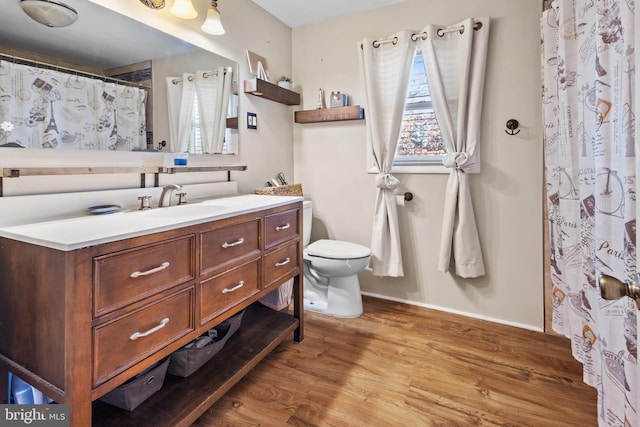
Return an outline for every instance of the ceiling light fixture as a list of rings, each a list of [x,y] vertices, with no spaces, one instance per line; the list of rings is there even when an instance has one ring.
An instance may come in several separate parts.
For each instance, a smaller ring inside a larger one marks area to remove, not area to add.
[[[201,30],[206,33],[213,35],[221,35],[225,33],[225,30],[222,25],[221,20],[221,16],[217,8],[217,1],[211,0],[210,4],[205,21],[201,27]]]
[[[153,9],[160,9],[164,8],[165,4],[165,0],[140,0],[140,2],[144,4],[146,6]]]
[[[175,0],[173,5],[169,11],[175,16],[184,19],[192,19],[198,16],[197,12],[192,4],[191,0]]]
[[[20,5],[24,12],[31,18],[39,23],[49,27],[65,27],[74,23],[78,18],[77,11],[68,5],[52,0],[21,0]]]

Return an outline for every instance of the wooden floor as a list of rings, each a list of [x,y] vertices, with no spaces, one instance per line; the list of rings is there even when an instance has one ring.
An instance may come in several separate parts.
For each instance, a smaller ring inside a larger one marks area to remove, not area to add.
[[[578,426],[583,427],[596,426],[596,391],[582,382],[581,365],[572,358],[568,340],[563,338],[402,304],[365,297],[365,314],[357,319],[339,319],[309,312],[305,314],[305,338],[302,343],[284,342],[193,424],[199,427],[228,426],[347,426],[351,427],[432,426]]]

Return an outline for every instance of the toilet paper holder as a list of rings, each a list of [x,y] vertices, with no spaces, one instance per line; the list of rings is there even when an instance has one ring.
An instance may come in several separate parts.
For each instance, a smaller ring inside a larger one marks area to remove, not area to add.
[[[411,201],[413,198],[414,197],[412,193],[410,192],[405,192],[404,195],[404,200],[407,201]]]

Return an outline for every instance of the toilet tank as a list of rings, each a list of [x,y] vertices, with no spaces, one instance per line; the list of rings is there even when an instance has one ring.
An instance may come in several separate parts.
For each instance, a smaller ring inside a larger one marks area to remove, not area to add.
[[[312,223],[312,206],[313,206],[311,201],[303,201],[303,246],[306,247],[310,243],[310,239]]]

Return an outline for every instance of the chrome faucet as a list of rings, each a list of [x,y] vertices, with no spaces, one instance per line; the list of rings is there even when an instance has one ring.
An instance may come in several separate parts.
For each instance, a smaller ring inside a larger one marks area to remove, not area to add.
[[[159,202],[158,207],[164,207],[165,205],[164,199],[168,192],[169,193],[168,200],[168,204],[165,206],[171,206],[171,193],[176,190],[182,190],[182,186],[178,184],[171,184],[164,186],[161,194]]]

